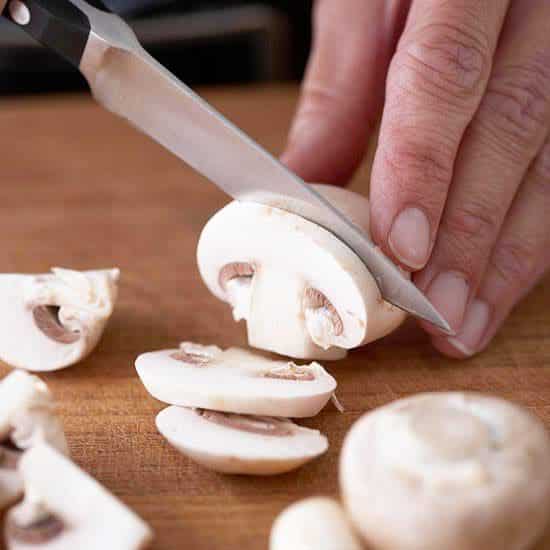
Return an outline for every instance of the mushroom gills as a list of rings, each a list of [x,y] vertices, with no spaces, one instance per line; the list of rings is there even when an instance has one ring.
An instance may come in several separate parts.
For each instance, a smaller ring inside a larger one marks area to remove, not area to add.
[[[40,275],[12,274],[0,274],[0,358],[11,366],[33,371],[51,371],[67,367],[79,361],[89,354],[97,344],[112,313],[116,299],[119,269],[80,272],[53,267],[52,273]]]
[[[156,421],[157,428],[172,446],[196,462],[210,469],[223,473],[253,475],[275,475],[295,469],[324,453],[328,447],[327,439],[319,431],[299,426],[287,419],[242,415],[172,406],[165,409],[158,414]]]
[[[178,350],[166,350],[141,354],[136,361],[136,369],[143,384],[153,397],[168,404],[242,414],[298,418],[314,416],[323,408],[336,389],[336,380],[318,363],[299,366],[289,361],[273,360],[259,354],[237,348],[222,350],[213,346],[202,346],[205,351],[200,362],[182,360],[181,352],[188,355],[192,346],[196,353],[200,345],[184,342]],[[211,359],[204,359],[208,354]]]
[[[354,531],[350,522],[340,504],[332,499],[324,497],[313,497],[296,502],[284,510],[276,519],[271,529],[269,550],[362,550],[363,547]]]
[[[344,501],[351,518],[367,545],[382,550],[444,549],[449,550],[485,550],[489,548],[513,550],[530,548],[545,529],[550,512],[550,472],[547,466],[550,453],[550,438],[543,425],[526,411],[506,401],[476,394],[435,393],[422,394],[395,402],[364,415],[352,428],[345,440],[341,456],[340,481]]]
[[[204,227],[197,249],[197,258],[201,277],[214,295],[231,305],[235,320],[246,320],[249,346],[300,359],[339,359],[345,356],[346,351],[386,335],[403,321],[405,314],[382,299],[376,282],[364,264],[354,252],[329,231],[307,220],[289,212],[260,204],[234,201],[214,215]],[[368,201],[357,194],[347,191],[336,192],[329,186],[314,186],[368,233]]]
[[[22,502],[9,510],[6,519],[6,538],[8,550],[31,550],[40,544],[49,550],[64,550],[68,549],[93,550],[100,548],[115,548],[119,550],[142,550],[151,541],[152,533],[148,525],[92,478],[85,473],[67,458],[45,442],[27,451],[20,460],[19,468],[25,484],[25,497]]]

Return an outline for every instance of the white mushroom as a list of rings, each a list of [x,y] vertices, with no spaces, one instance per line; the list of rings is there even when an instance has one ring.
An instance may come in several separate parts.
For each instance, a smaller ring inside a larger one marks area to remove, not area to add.
[[[156,424],[159,431],[175,448],[203,466],[222,473],[257,475],[272,475],[290,471],[323,454],[328,448],[327,438],[316,430],[300,427],[287,419],[261,416],[250,416],[200,409],[194,409],[171,406],[160,412],[157,417]]]
[[[321,359],[336,359],[344,356],[346,351],[384,336],[398,326],[406,316],[402,311],[383,301],[373,277],[356,254],[331,233],[318,225],[285,211],[254,203],[232,202],[212,217],[203,229],[197,251],[199,270],[204,281],[213,294],[232,306],[235,320],[247,320],[248,341],[251,346],[298,358]],[[316,186],[328,199],[345,211],[356,224],[368,231],[368,200],[353,192],[328,186]]]
[[[332,499],[324,497],[311,497],[293,504],[284,510],[276,519],[271,530],[269,550],[361,550],[362,546],[342,508],[339,503]]]
[[[152,537],[151,530],[142,520],[96,481],[81,470],[67,458],[46,444],[39,444],[25,453],[18,464],[25,486],[25,499],[8,512],[5,524],[5,531],[8,550],[69,550],[95,550],[102,549],[135,550],[146,548]]]
[[[21,496],[23,489],[22,481],[16,468],[20,457],[23,451],[41,442],[45,441],[56,447],[60,452],[68,454],[68,449],[62,425],[55,413],[55,404],[52,396],[44,383],[38,378],[22,371],[14,371],[0,382],[0,509],[11,503]]]
[[[239,348],[230,348],[224,351],[214,346],[206,346],[185,342],[179,348],[146,353],[137,358],[136,369],[148,392],[155,398],[168,404],[244,414],[289,417],[303,417],[314,416],[322,409],[336,389],[336,381],[317,363],[302,366],[286,361],[276,361]]]
[[[526,411],[503,400],[474,394],[423,394],[396,402],[365,415],[355,424],[345,440],[341,458],[340,480],[344,501],[352,519],[368,546],[380,550],[488,550],[527,550],[542,533],[550,516],[550,441],[543,425]]]
[[[97,344],[112,313],[117,294],[118,269],[81,272],[53,267],[51,274],[38,275],[0,274],[0,359],[15,367],[33,371],[52,371],[72,365],[87,356]]]

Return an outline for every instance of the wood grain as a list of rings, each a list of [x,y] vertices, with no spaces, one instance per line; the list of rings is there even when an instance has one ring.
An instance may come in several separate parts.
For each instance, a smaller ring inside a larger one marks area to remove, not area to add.
[[[233,323],[228,309],[211,296],[200,282],[195,263],[195,248],[202,225],[227,200],[219,191],[152,142],[82,97],[2,101],[0,107],[2,154],[0,195],[2,248],[2,272],[42,272],[55,265],[80,269],[117,266],[122,270],[120,301],[100,346],[90,358],[74,368],[44,376],[58,400],[74,459],[151,523],[156,532],[156,550],[248,550],[266,548],[270,524],[280,509],[298,498],[316,494],[337,495],[337,459],[344,434],[361,413],[388,401],[418,392],[438,390],[471,390],[491,393],[528,406],[550,427],[550,296],[548,284],[541,284],[511,317],[498,337],[485,354],[463,363],[444,359],[430,347],[426,338],[410,323],[397,333],[328,367],[339,381],[338,395],[347,410],[341,415],[330,406],[316,418],[303,423],[328,433],[331,449],[323,458],[296,472],[270,479],[221,476],[204,470],[173,451],[155,431],[154,416],[164,406],[148,396],[134,373],[133,360],[143,351],[173,346],[183,339],[228,346],[245,344],[244,326]],[[213,90],[205,95],[219,108],[272,151],[280,152],[297,96],[295,88]],[[365,182],[359,176],[355,188]],[[0,366],[0,375],[9,370]]]

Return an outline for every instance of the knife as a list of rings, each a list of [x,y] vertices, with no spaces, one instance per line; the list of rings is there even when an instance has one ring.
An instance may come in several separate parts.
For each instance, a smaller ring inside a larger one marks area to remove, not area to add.
[[[351,248],[361,259],[373,275],[385,300],[406,311],[435,325],[447,333],[452,334],[450,326],[424,295],[370,239],[367,234],[330,203],[230,122],[179,80],[145,51],[128,25],[118,16],[96,9],[83,0],[9,0],[2,14],[41,43],[55,51],[79,69],[86,79],[96,100],[108,110],[124,118],[209,179],[236,200],[257,202],[293,212],[327,229]]]

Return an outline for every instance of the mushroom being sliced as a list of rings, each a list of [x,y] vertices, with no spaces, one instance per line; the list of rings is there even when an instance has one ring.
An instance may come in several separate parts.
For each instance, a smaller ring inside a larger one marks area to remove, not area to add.
[[[418,550],[486,550],[490,548],[517,550],[530,548],[545,529],[550,515],[550,441],[543,425],[526,411],[506,401],[474,394],[442,393],[420,395],[393,403],[365,415],[355,424],[346,438],[341,455],[340,480],[344,501],[352,519],[368,546],[380,550]]]
[[[157,417],[156,424],[159,431],[175,448],[203,466],[222,473],[257,475],[274,475],[290,471],[323,454],[328,448],[327,438],[316,430],[300,427],[287,419],[270,417],[241,415],[201,409],[194,409],[172,406],[160,412]]]
[[[136,368],[140,378],[149,393],[158,400],[174,405],[202,408],[234,413],[298,418],[316,415],[325,405],[336,389],[336,380],[317,363],[297,367],[293,362],[272,360],[255,353],[237,348],[230,348],[224,351],[214,346],[206,346],[185,342],[179,348],[146,353],[137,358]]]
[[[41,442],[45,441],[56,447],[60,452],[68,454],[68,449],[62,425],[55,413],[55,404],[52,396],[44,383],[38,378],[23,371],[14,371],[0,382],[0,509],[16,500],[21,496],[23,489],[22,481],[17,470],[17,465],[23,451]]]
[[[53,267],[51,274],[38,275],[0,274],[0,359],[15,367],[33,371],[51,371],[67,367],[79,361],[89,354],[97,344],[112,313],[117,294],[118,269],[81,272]]]
[[[339,503],[332,499],[324,497],[311,497],[295,503],[284,510],[276,519],[272,526],[269,546],[270,550],[362,550],[362,546],[342,508]]]
[[[246,319],[249,345],[296,358],[311,359],[336,359],[344,356],[346,351],[386,335],[403,321],[405,313],[384,301],[371,274],[354,252],[327,230],[294,214],[259,204],[234,201],[212,217],[203,229],[197,251],[199,270],[204,281],[213,294],[232,306],[235,320]],[[328,199],[343,210],[358,225],[368,232],[368,200],[353,192],[328,186],[316,186]]]
[[[8,512],[5,524],[5,530],[8,550],[34,550],[38,548],[45,550],[94,550],[110,548],[120,550],[136,550],[146,548],[152,537],[151,530],[142,520],[96,481],[81,470],[67,458],[46,444],[39,444],[25,453],[19,462],[19,470],[24,480],[25,496],[23,501]]]

